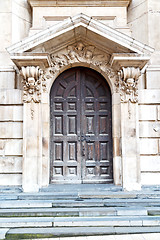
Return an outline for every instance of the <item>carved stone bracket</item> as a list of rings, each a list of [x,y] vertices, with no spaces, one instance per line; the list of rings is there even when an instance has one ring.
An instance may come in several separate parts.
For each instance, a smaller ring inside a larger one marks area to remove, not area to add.
[[[93,65],[98,68],[102,71],[106,73],[110,78],[112,78],[116,77],[116,73],[113,70],[109,65],[109,60],[110,56],[107,54],[101,51],[94,46],[90,45],[86,45],[82,42],[81,41],[77,43],[69,46],[63,51],[62,51],[58,54],[51,54],[50,57],[52,62],[51,67],[48,68],[44,76],[44,79],[48,79],[52,77],[58,72],[62,69],[61,68],[71,64],[78,63],[85,63]]]
[[[41,102],[41,96],[42,86],[42,82],[43,82],[43,85],[45,85],[43,80],[42,79],[42,73],[43,73],[41,69],[37,66],[38,67],[32,66],[28,66],[26,67],[22,67],[21,70],[21,74],[23,78],[23,81],[22,79],[24,89],[23,96],[23,102],[28,103],[33,102],[37,103]]]
[[[123,67],[122,70],[119,71],[119,86],[121,98],[122,103],[123,102],[130,102],[134,103],[138,102],[138,81],[140,74],[141,76],[140,70],[139,68],[131,67]]]

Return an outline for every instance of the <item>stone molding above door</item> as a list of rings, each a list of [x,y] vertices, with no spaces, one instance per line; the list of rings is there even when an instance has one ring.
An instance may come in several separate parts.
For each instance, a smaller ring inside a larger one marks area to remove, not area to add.
[[[80,0],[67,0],[67,4],[66,1],[62,0],[55,1],[55,0],[50,1],[46,0],[29,0],[30,5],[33,7],[55,7],[59,6],[63,7],[67,5],[68,6],[102,6],[114,7],[118,7],[118,6],[122,7],[126,6],[126,7],[130,4],[131,0],[120,0],[122,1],[116,0],[104,0],[98,1],[84,0],[78,1]]]
[[[78,66],[88,67],[97,71],[105,78],[111,88],[112,98],[112,108],[113,118],[112,123],[113,135],[113,167],[114,183],[117,185],[123,185],[126,190],[135,190],[140,189],[140,173],[138,145],[139,138],[138,131],[137,98],[138,81],[140,72],[149,60],[152,53],[153,49],[87,16],[79,14],[41,32],[25,39],[20,42],[13,45],[7,49],[10,54],[11,58],[20,71],[22,70],[23,76],[24,93],[31,98],[24,99],[24,108],[23,139],[24,144],[23,187],[24,191],[37,191],[40,187],[49,185],[49,146],[50,138],[49,134],[50,130],[49,99],[50,90],[53,83],[60,73],[67,69]],[[133,142],[136,149],[130,149],[125,147],[127,142]],[[31,137],[31,133],[27,129],[32,126],[38,126]],[[126,122],[128,123],[128,132],[124,131]],[[40,85],[36,73],[37,69],[40,80]],[[36,178],[33,172],[33,165],[36,172]],[[34,119],[31,114],[34,110]],[[132,172],[131,177],[127,173]]]

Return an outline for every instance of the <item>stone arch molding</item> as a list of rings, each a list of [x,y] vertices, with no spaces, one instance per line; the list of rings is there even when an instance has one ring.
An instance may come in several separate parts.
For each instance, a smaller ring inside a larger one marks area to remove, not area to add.
[[[108,82],[112,92],[116,91],[116,88],[118,80],[118,76],[114,70],[109,66],[109,63],[110,55],[104,52],[99,50],[96,46],[86,44],[81,41],[78,41],[78,42],[72,45],[70,45],[66,48],[56,53],[51,53],[50,56],[51,64],[50,62],[50,67],[46,68],[43,75],[42,79],[43,81],[43,86],[45,86],[46,87],[42,90],[49,92],[52,85],[54,81],[60,73],[69,68],[77,66],[81,66],[88,67],[94,69],[103,75]],[[45,81],[46,83],[45,85],[44,83]]]
[[[78,41],[76,44],[70,45],[64,49],[56,53],[52,53],[49,55],[50,61],[50,66],[46,68],[40,69],[38,65],[38,67],[30,66],[22,67],[20,72],[22,76],[23,90],[23,102],[27,103],[32,102],[38,103],[43,101],[43,92],[50,92],[50,89],[54,81],[60,73],[69,68],[77,66],[81,66],[88,67],[94,69],[103,75],[107,81],[111,89],[112,93],[118,90],[117,85],[118,87],[118,76],[115,70],[110,67],[109,64],[110,55],[104,52],[99,50],[96,46],[84,44],[82,41]]]

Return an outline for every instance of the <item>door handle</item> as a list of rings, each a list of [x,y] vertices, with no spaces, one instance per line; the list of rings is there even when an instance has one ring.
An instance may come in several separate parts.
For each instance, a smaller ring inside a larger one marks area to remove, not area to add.
[[[86,143],[82,142],[82,156],[85,156],[85,144]]]
[[[82,142],[86,140],[86,137],[82,135],[81,138],[81,140]]]

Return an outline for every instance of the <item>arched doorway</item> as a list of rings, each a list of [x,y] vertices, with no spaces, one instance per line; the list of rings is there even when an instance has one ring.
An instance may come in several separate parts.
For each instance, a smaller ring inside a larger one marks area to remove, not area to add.
[[[93,70],[82,67],[77,67],[64,71],[55,81],[52,86],[50,94],[50,115],[51,129],[50,154],[51,162],[50,183],[109,183],[113,182],[113,171],[112,148],[112,142],[111,95],[109,86],[104,78],[100,74]]]

